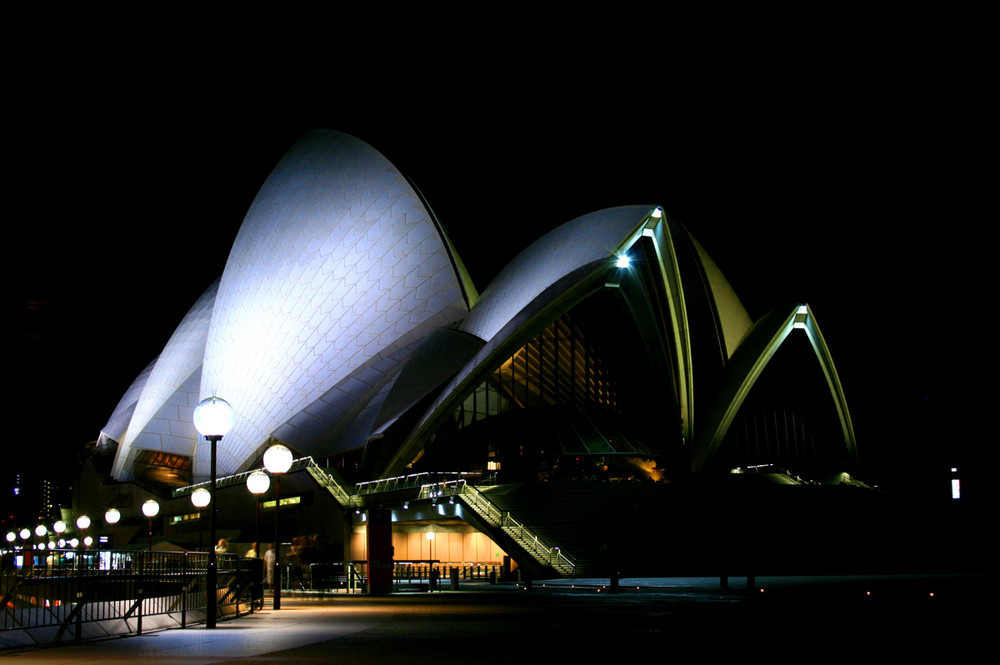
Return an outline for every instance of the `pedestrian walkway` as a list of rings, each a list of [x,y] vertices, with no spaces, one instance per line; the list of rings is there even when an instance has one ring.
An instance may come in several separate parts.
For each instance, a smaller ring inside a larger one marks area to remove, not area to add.
[[[283,598],[281,611],[270,610],[270,599],[265,610],[231,620],[220,621],[215,629],[208,629],[203,626],[167,630],[76,644],[0,653],[0,659],[16,656],[18,663],[49,663],[61,665],[86,665],[113,662],[142,661],[143,665],[175,665],[179,663],[198,665],[257,657],[268,653],[334,639],[369,628],[374,624],[332,600]]]
[[[731,578],[725,588],[719,578],[622,578],[618,593],[610,593],[607,579],[545,580],[531,586],[483,585],[474,589],[433,593],[403,592],[383,597],[349,594],[283,594],[281,610],[273,611],[268,598],[263,611],[220,622],[215,630],[199,626],[54,647],[0,652],[0,665],[9,657],[28,664],[79,665],[140,661],[145,665],[214,664],[244,665],[326,663],[365,665],[404,662],[408,665],[437,665],[469,654],[478,665],[507,665],[511,662],[553,662],[598,663],[633,662],[635,654],[645,654],[650,660],[702,655],[709,644],[713,655],[742,655],[763,636],[777,641],[790,653],[809,653],[819,644],[836,645],[844,654],[882,644],[891,645],[892,653],[926,654],[929,647],[951,650],[955,643],[969,645],[993,639],[1000,596],[1000,578],[995,575],[968,576],[757,577],[749,588],[746,578]]]

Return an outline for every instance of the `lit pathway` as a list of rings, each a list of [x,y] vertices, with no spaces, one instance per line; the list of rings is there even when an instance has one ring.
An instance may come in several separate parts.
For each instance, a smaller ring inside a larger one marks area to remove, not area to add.
[[[188,663],[197,665],[257,657],[268,653],[334,639],[370,628],[374,624],[354,608],[346,608],[333,601],[320,602],[305,600],[283,599],[281,610],[276,612],[269,609],[233,620],[220,621],[216,629],[208,630],[201,626],[187,629],[174,629],[72,645],[5,653],[0,651],[0,662],[7,660],[19,663],[50,663],[62,665],[88,665],[109,662],[140,661],[144,665]]]
[[[462,661],[483,665],[530,663],[614,664],[712,657],[744,657],[750,652],[778,646],[787,654],[825,654],[838,659],[861,653],[888,657],[946,655],[960,645],[969,656],[974,645],[992,644],[1000,616],[1000,579],[997,575],[941,576],[758,577],[752,590],[746,587],[746,578],[731,578],[729,590],[719,588],[719,578],[622,579],[621,593],[611,594],[600,579],[584,579],[536,582],[531,591],[504,585],[444,593],[402,593],[380,598],[344,595],[283,598],[283,608],[221,622],[215,631],[202,628],[177,629],[75,645],[15,652],[0,652],[0,665],[10,662],[92,665],[140,660],[142,664],[323,665],[435,665]]]

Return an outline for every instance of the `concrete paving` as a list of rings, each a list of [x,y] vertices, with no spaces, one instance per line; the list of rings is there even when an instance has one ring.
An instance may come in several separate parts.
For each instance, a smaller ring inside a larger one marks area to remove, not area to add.
[[[267,610],[220,622],[213,631],[200,626],[183,629],[170,629],[84,643],[0,653],[0,659],[14,656],[19,663],[56,663],[64,665],[76,665],[136,661],[152,665],[183,663],[198,665],[256,656],[337,638],[372,627],[373,623],[351,613],[348,606],[329,601],[284,599],[281,611]]]
[[[637,662],[649,657],[675,658],[682,655],[737,655],[764,650],[793,656],[848,657],[862,653],[896,657],[902,654],[957,653],[993,638],[1000,605],[997,576],[760,578],[749,588],[745,578],[731,578],[728,589],[720,587],[719,578],[622,579],[618,593],[612,595],[606,579],[536,581],[530,590],[510,585],[469,587],[457,592],[401,593],[379,598],[360,595],[283,596],[281,611],[267,610],[220,623],[214,631],[199,627],[169,630],[65,646],[0,652],[0,661],[73,665],[135,661],[155,665],[175,663],[249,665],[289,663],[407,663],[444,663],[459,660],[477,664],[557,661],[583,663]]]

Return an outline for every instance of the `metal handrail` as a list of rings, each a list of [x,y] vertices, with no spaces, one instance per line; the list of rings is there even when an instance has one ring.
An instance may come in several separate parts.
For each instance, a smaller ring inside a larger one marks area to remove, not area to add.
[[[344,507],[352,507],[359,503],[355,492],[348,492],[340,482],[331,474],[315,462],[312,457],[301,458],[307,460],[306,469],[315,480],[323,487],[330,491],[340,504]]]
[[[576,565],[575,559],[565,553],[558,547],[554,547],[547,544],[527,527],[512,517],[509,511],[503,511],[485,495],[475,487],[462,480],[428,484],[421,487],[420,498],[424,499],[445,496],[461,496],[470,507],[491,524],[507,531],[513,536],[515,532],[520,541],[539,562],[555,566],[560,565],[567,566],[575,575]]]
[[[287,473],[305,470],[322,486],[328,489],[343,506],[352,507],[358,503],[355,499],[356,492],[350,492],[332,475],[322,467],[318,465],[310,455],[293,461]],[[216,483],[216,489],[242,484],[246,482],[247,477],[259,469],[250,470],[217,478]],[[172,497],[176,498],[188,495],[198,488],[206,488],[210,486],[210,480],[172,490]]]
[[[293,461],[289,472],[305,470],[323,487],[327,488],[344,508],[356,508],[362,505],[362,496],[419,487],[418,499],[429,499],[441,496],[462,496],[471,508],[494,526],[516,532],[535,558],[543,563],[568,567],[575,575],[576,565],[575,559],[560,550],[547,544],[507,512],[502,510],[480,491],[461,476],[468,475],[462,472],[424,472],[362,482],[349,488],[344,486],[310,457],[303,457]],[[217,488],[243,483],[253,470],[216,479]],[[183,496],[210,483],[205,482],[176,489],[172,492],[174,497]],[[455,479],[428,482],[435,478],[449,478]]]
[[[24,628],[57,627],[51,638],[58,642],[65,635],[80,641],[84,633],[82,623],[96,621],[121,621],[127,630],[142,634],[142,617],[161,614],[178,616],[181,627],[205,618],[190,612],[206,608],[209,591],[207,587],[208,554],[202,553],[95,550],[82,552],[74,550],[48,550],[42,555],[23,551],[4,555],[4,562],[11,565],[0,575],[2,590],[0,604],[6,609],[0,616],[0,631]],[[241,607],[252,609],[263,604],[263,560],[224,555],[218,555],[217,608],[221,614],[239,613]],[[16,568],[17,556],[25,557]]]

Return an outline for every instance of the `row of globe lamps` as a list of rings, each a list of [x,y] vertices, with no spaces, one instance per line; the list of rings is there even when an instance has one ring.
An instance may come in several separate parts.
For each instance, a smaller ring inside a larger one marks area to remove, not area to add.
[[[91,519],[83,514],[76,521],[77,529],[84,538],[71,538],[67,540],[62,536],[68,531],[68,525],[62,520],[56,521],[50,529],[44,525],[39,525],[33,530],[23,527],[19,532],[13,531],[6,533],[6,540],[12,548],[17,546],[16,541],[19,536],[22,541],[21,549],[27,549],[27,542],[33,535],[42,542],[32,545],[32,549],[50,549],[61,548],[67,545],[76,548],[82,544],[86,547],[92,546],[94,538],[84,533],[91,526]],[[46,545],[47,536],[51,533],[57,534],[58,541],[49,540]]]
[[[217,587],[216,531],[217,502],[213,503],[212,498],[216,494],[217,473],[216,460],[217,444],[232,428],[235,422],[233,408],[223,399],[213,396],[204,400],[195,408],[193,417],[196,428],[211,444],[210,489],[198,488],[191,493],[192,504],[200,510],[210,505],[210,545],[208,551],[207,585],[210,590]],[[275,477],[275,509],[274,542],[279,543],[280,476],[290,469],[293,459],[291,451],[285,445],[277,444],[268,448],[263,457],[264,468]],[[255,495],[261,495],[269,489],[271,479],[263,470],[256,470],[249,475],[246,482],[248,490]],[[152,551],[153,520],[159,513],[160,505],[154,498],[142,503],[141,510],[149,522],[148,547]],[[273,609],[280,610],[280,550],[277,549],[274,564],[274,576],[277,581],[273,590]],[[217,599],[215,594],[209,592],[206,622],[206,628],[215,628],[217,620]],[[11,531],[5,536],[9,545],[15,548],[18,535],[22,540],[22,549],[27,549],[27,541],[32,535],[32,530],[24,528],[18,533]],[[111,540],[113,544],[114,528],[123,516],[117,508],[109,508],[105,514],[105,521],[111,528]],[[91,525],[91,519],[84,514],[76,519],[76,525],[82,536]],[[52,531],[61,536],[67,529],[66,523],[60,520],[54,523]],[[60,538],[58,546],[80,547],[81,541],[76,538],[66,541]],[[38,525],[33,534],[41,539],[49,534],[48,526]],[[86,548],[94,543],[90,535],[83,537],[82,543]],[[38,549],[55,549],[56,543],[43,544]],[[257,505],[257,520],[259,525],[260,501]],[[259,534],[255,549],[259,552]]]
[[[69,528],[65,521],[59,520],[53,523],[51,530],[44,525],[38,525],[33,531],[27,528],[22,528],[19,532],[11,531],[5,537],[11,547],[15,547],[17,538],[23,539],[22,548],[27,548],[27,541],[33,533],[42,542],[36,546],[38,550],[62,548],[68,545],[74,549],[80,546],[89,547],[94,544],[94,538],[86,534],[86,530],[90,528],[92,521],[88,515],[81,515],[76,520],[76,527],[82,538],[72,538],[68,540],[63,537]],[[142,513],[151,520],[159,512],[159,503],[152,499],[145,502],[142,507]],[[110,508],[105,514],[105,521],[112,527],[112,543],[114,526],[121,520],[121,512],[115,508]],[[59,541],[49,541],[47,546],[44,541],[51,532],[57,535]]]

